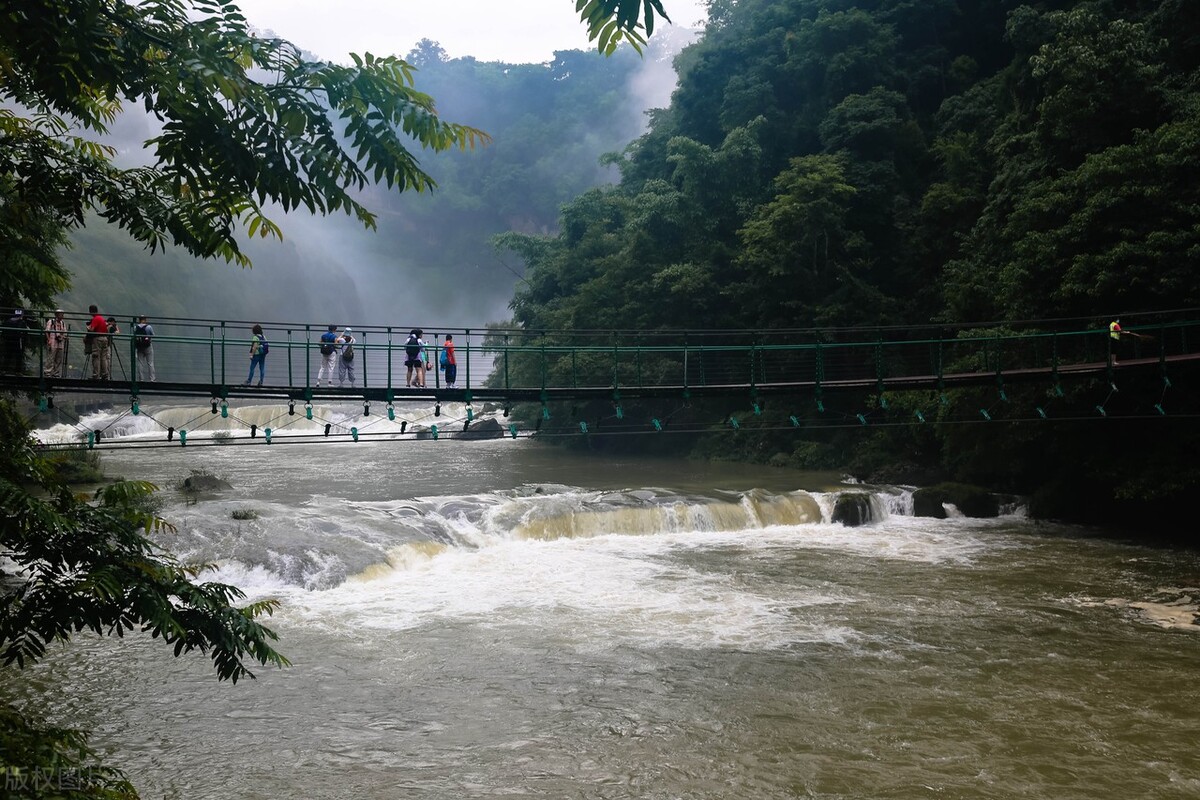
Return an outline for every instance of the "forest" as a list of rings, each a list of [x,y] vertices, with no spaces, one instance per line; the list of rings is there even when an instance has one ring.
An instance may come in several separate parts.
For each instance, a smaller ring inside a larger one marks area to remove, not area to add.
[[[691,45],[660,26],[641,51],[559,52],[551,63],[518,65],[449,58],[436,42],[424,41],[404,58],[439,113],[489,137],[481,146],[417,151],[431,191],[396,192],[368,183],[349,195],[377,212],[371,234],[352,216],[309,217],[286,202],[262,207],[278,216],[284,241],[242,241],[254,268],[238,270],[170,244],[152,249],[86,210],[58,254],[71,278],[42,285],[42,296],[74,309],[91,303],[134,315],[305,320],[479,327],[494,322],[537,330],[810,330],[973,324],[998,332],[1068,319],[1073,327],[1105,327],[1111,318],[1200,306],[1192,262],[1198,251],[1200,6],[1186,0],[1123,2],[1112,0],[712,0],[707,28]],[[866,430],[813,426],[779,432],[790,410],[770,405],[735,437],[593,438],[587,444],[844,471],[860,479],[923,484],[951,479],[1033,496],[1037,515],[1100,521],[1138,519],[1148,504],[1179,509],[1199,477],[1191,456],[1199,438],[1185,413],[1162,419],[1096,420],[1096,383],[1068,385],[1060,421],[1041,428],[997,418],[994,425],[892,425]],[[108,131],[121,150],[155,133],[133,106]],[[976,391],[946,392],[943,421],[982,404]],[[1126,390],[1121,401],[1153,406],[1157,384]],[[1043,388],[1012,391],[1012,407],[1033,408]],[[1173,391],[1195,405],[1194,376],[1174,377]],[[928,397],[891,397],[896,419]],[[649,74],[655,96],[639,93]]]
[[[94,301],[105,308],[164,317],[256,318],[355,322],[478,327],[508,315],[507,304],[522,273],[521,261],[492,247],[491,236],[509,230],[533,234],[555,232],[559,208],[585,190],[617,179],[616,168],[599,163],[602,154],[619,150],[644,129],[647,104],[666,105],[675,79],[670,60],[688,40],[687,32],[667,30],[648,43],[642,56],[628,47],[611,54],[566,50],[546,64],[512,64],[449,57],[437,43],[425,39],[404,58],[415,70],[416,86],[435,99],[440,115],[485,130],[491,141],[472,150],[419,151],[420,164],[437,182],[428,192],[394,192],[383,186],[367,186],[358,194],[377,214],[377,230],[367,233],[352,219],[338,215],[314,218],[305,211],[278,215],[283,241],[245,241],[242,247],[254,262],[250,269],[235,270],[172,246],[151,254],[121,231],[96,219],[71,232],[72,247],[60,255],[72,275],[71,288],[57,298],[65,307],[84,309]],[[107,138],[123,152],[137,150],[153,129],[135,107],[128,110]]]
[[[1200,290],[1193,264],[1200,251],[1200,95],[1200,5],[1182,0],[1160,2],[968,0],[713,0],[706,34],[677,58],[680,81],[669,108],[653,112],[650,129],[619,154],[620,182],[591,189],[564,206],[556,236],[509,233],[498,241],[523,257],[529,270],[512,303],[515,322],[530,329],[787,329],[989,323],[999,332],[1017,322],[1071,320],[1100,328],[1119,315],[1196,307]],[[695,454],[814,468],[842,468],[863,479],[923,482],[954,479],[1032,495],[1039,515],[1112,522],[1183,507],[1197,482],[1195,425],[1189,418],[1100,424],[1093,420],[1037,428],[1026,425],[899,426],[878,430],[776,432],[768,411],[761,433],[677,443]],[[1078,386],[1064,401],[1089,411],[1095,387]],[[973,392],[949,392],[951,405],[972,405]]]

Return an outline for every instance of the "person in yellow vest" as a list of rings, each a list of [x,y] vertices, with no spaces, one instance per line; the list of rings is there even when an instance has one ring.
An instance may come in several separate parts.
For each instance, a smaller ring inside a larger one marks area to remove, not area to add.
[[[1110,349],[1111,360],[1113,364],[1119,363],[1118,358],[1120,351],[1123,332],[1118,318],[1109,323],[1110,341],[1109,343]]]

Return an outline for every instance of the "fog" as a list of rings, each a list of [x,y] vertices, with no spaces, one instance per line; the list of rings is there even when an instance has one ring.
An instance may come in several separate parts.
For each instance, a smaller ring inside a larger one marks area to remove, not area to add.
[[[524,269],[517,255],[495,252],[490,237],[507,229],[536,234],[555,234],[559,207],[587,188],[617,179],[615,169],[597,164],[601,153],[619,151],[645,130],[647,109],[667,105],[675,82],[672,57],[694,34],[677,30],[674,36],[655,37],[643,58],[618,52],[628,63],[574,50],[556,54],[556,62],[539,66],[484,64],[461,58],[423,65],[415,87],[434,95],[442,118],[485,129],[495,140],[480,150],[439,154],[417,151],[422,166],[440,185],[433,193],[396,193],[370,186],[357,198],[379,217],[375,232],[341,213],[325,217],[267,209],[285,238],[242,242],[254,266],[247,270],[220,260],[201,261],[176,248],[152,254],[121,231],[96,219],[72,235],[73,247],[63,257],[73,276],[73,289],[60,299],[68,310],[82,310],[94,302],[106,314],[304,323],[439,328],[475,328],[508,319],[508,303]],[[155,134],[158,123],[132,104],[115,124],[106,142],[117,147],[122,165],[150,160],[141,143]],[[588,103],[598,90],[588,83],[589,94],[578,98],[580,80],[564,63],[594,82],[611,72],[615,81],[602,92],[619,98],[615,113],[598,123]],[[503,207],[481,193],[488,187],[506,201]],[[483,76],[478,80],[461,80],[462,70]]]

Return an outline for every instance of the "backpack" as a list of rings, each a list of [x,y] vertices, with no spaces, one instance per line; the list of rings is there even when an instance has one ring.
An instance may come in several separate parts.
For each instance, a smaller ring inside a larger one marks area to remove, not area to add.
[[[420,354],[421,346],[419,340],[414,336],[410,336],[405,346],[405,352],[409,359],[414,360],[418,358]]]
[[[354,358],[353,341],[345,343],[342,354],[342,359],[347,362],[351,362]]]
[[[151,335],[148,333],[147,326],[138,324],[135,328],[136,335],[135,338],[135,346],[138,351],[148,350],[152,342]]]
[[[259,354],[265,356],[269,351],[269,345],[265,337],[266,336],[259,335],[259,343],[260,345]]]

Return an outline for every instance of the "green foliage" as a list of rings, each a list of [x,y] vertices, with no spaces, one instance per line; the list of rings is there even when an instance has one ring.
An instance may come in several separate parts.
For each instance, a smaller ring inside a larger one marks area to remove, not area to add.
[[[46,460],[56,479],[66,484],[97,483],[105,479],[100,466],[99,454],[81,445],[76,447],[60,450],[48,456]]]
[[[35,450],[35,444],[7,401],[0,408],[0,544],[14,567],[4,569],[5,589],[0,601],[0,657],[6,665],[24,666],[42,659],[48,646],[83,631],[120,636],[134,630],[145,632],[171,646],[176,655],[197,650],[211,656],[218,678],[234,681],[252,675],[248,663],[283,666],[289,662],[270,645],[278,636],[256,619],[275,610],[278,602],[266,599],[240,608],[233,604],[244,596],[236,587],[195,581],[210,565],[184,565],[155,545],[146,534],[171,528],[146,500],[157,488],[147,482],[123,481],[99,488],[90,503],[72,494],[51,477],[51,469]],[[27,485],[38,487],[45,497],[30,494]]]
[[[981,322],[1063,318],[1106,318],[1117,313],[1200,306],[1200,286],[1192,267],[1200,253],[1200,14],[1195,3],[1068,0],[1022,5],[1014,2],[743,0],[712,3],[706,36],[679,56],[680,82],[669,108],[651,115],[651,128],[620,155],[618,186],[582,195],[563,207],[558,237],[505,236],[497,240],[526,260],[526,283],[513,300],[514,320],[529,330],[576,326],[653,330],[672,327],[751,329]],[[919,396],[891,398],[894,418],[923,407],[932,426],[813,434],[813,447],[740,435],[700,446],[706,455],[851,468],[870,475],[948,476],[1015,491],[1053,482],[1071,492],[1106,495],[1110,501],[1181,496],[1191,462],[1177,451],[1164,465],[1134,446],[1135,470],[1102,467],[1118,458],[1114,437],[1062,436],[1064,453],[1047,458],[1047,440],[1065,427],[936,425],[940,421],[994,406],[994,392],[948,392],[946,406]],[[1042,390],[1009,389],[1011,408],[1047,406]],[[1057,414],[1094,414],[1083,395],[1054,398]],[[946,356],[958,367],[988,369],[986,352]],[[1072,470],[1086,476],[1068,487],[1057,477]],[[1149,438],[1153,421],[1128,425]],[[537,378],[540,362],[519,366]]]
[[[0,176],[14,182],[13,203],[68,225],[82,225],[89,210],[119,227],[153,251],[175,243],[194,255],[250,264],[235,238],[239,228],[251,237],[279,236],[279,227],[263,212],[266,203],[323,214],[341,210],[371,229],[376,218],[355,196],[371,181],[401,190],[433,188],[433,180],[419,167],[411,146],[440,150],[471,147],[487,138],[480,130],[440,120],[431,97],[413,89],[413,67],[397,57],[353,56],[352,67],[310,62],[288,41],[254,36],[231,0],[155,0],[143,3],[41,0],[1,4],[0,98],[10,104],[0,115]],[[105,133],[120,113],[122,101],[140,104],[162,123],[161,132],[149,140],[155,166],[118,167],[114,149],[84,136]]]
[[[612,54],[622,40],[626,41],[639,53],[646,39],[639,33],[639,29],[644,29],[646,37],[653,33],[657,15],[670,22],[660,0],[576,0],[576,10],[587,27],[589,40],[595,41],[600,52],[607,54]]]
[[[96,751],[89,746],[87,735],[71,729],[41,726],[12,707],[0,706],[0,796],[36,800],[127,800],[137,797],[136,791],[120,771],[104,765]]]
[[[0,175],[0,244],[0,307],[28,306],[45,307],[51,305],[55,296],[66,289],[69,284],[69,273],[63,265],[58,252],[67,242],[64,230],[57,218],[41,209],[21,203],[18,188],[12,176]],[[0,109],[0,118],[6,112]]]

